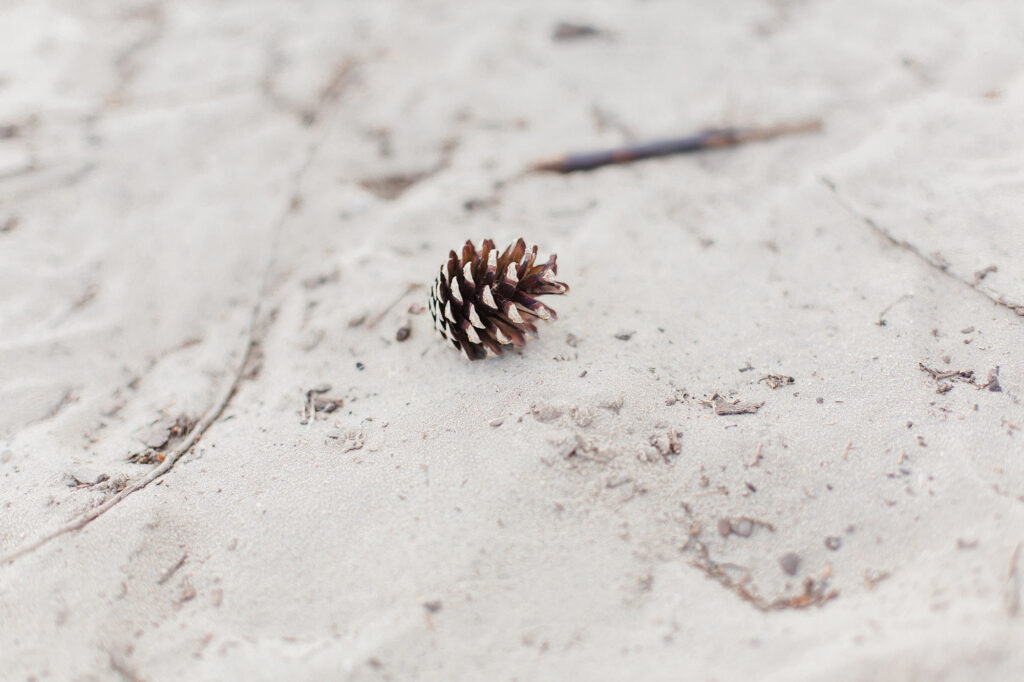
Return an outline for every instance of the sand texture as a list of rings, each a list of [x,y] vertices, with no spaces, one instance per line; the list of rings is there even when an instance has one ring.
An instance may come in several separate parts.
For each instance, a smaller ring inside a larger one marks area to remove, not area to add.
[[[249,1],[102,2],[11,0],[0,4],[0,680],[530,680],[1007,681],[1024,679],[1024,9],[1018,0],[643,2]],[[425,307],[428,288],[449,249],[490,236],[503,245],[521,236],[558,255],[559,275],[573,291],[550,302],[560,316],[523,350],[472,364],[437,336]],[[567,175],[522,172],[536,158],[731,125],[765,125],[821,118],[822,132]],[[555,39],[561,21],[588,24],[595,32]]]

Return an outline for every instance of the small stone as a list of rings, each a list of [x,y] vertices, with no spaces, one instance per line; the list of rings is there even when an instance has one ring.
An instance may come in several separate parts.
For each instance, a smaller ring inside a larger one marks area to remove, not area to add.
[[[501,418],[498,418],[491,420],[492,421],[488,424],[492,427],[500,427],[503,423],[503,419]]]
[[[426,611],[433,614],[439,612],[442,608],[442,602],[438,600],[436,601],[432,601],[424,602],[423,606]]]
[[[748,537],[752,534],[754,526],[753,522],[748,519],[740,519],[732,524],[732,529],[734,533],[742,537]]]
[[[824,401],[823,397],[817,397],[816,399],[816,403],[819,404],[823,404],[824,402]]]
[[[411,328],[409,324],[405,324],[397,330],[396,335],[396,341],[403,342],[408,339],[411,333]]]
[[[730,520],[726,518],[721,518],[718,522],[717,527],[719,533],[722,537],[726,537],[733,531],[732,525]]]
[[[779,558],[779,564],[784,573],[791,576],[796,575],[800,565],[800,557],[795,553],[790,552]]]
[[[365,367],[364,363],[360,362],[356,362],[355,366],[357,370],[361,371],[365,369]]]
[[[629,341],[635,333],[635,331],[624,331],[619,332],[614,335],[614,339],[615,338],[622,341]]]
[[[842,543],[842,539],[837,536],[830,536],[826,538],[824,543],[827,548],[832,551],[836,551],[841,548]]]

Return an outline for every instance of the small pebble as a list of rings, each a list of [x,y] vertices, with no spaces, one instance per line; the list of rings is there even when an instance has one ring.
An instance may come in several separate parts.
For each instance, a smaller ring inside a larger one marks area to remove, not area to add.
[[[362,371],[365,367],[365,365],[361,362],[357,362],[355,365],[357,370]]]
[[[727,537],[732,531],[732,525],[729,519],[723,518],[718,520],[718,530],[719,534],[723,537]]]
[[[800,557],[795,553],[790,552],[779,558],[779,564],[783,571],[788,575],[792,576],[796,575],[800,565]]]
[[[748,537],[752,534],[754,526],[752,521],[748,519],[740,519],[731,525],[733,532],[742,537]]]
[[[398,329],[396,333],[396,341],[402,342],[408,339],[411,333],[411,327],[407,324]]]
[[[823,404],[824,400],[823,397],[817,397],[816,399],[816,403],[819,404]]]
[[[830,536],[825,539],[825,545],[829,550],[834,551],[839,550],[842,544],[842,539],[837,536]]]

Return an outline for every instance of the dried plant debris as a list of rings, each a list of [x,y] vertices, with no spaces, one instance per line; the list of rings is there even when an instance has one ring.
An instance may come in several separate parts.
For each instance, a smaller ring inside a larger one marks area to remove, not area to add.
[[[997,365],[995,368],[989,371],[986,383],[980,386],[979,389],[983,389],[987,388],[990,392],[1002,392],[1002,388],[999,382],[999,373],[1000,369]]]
[[[758,402],[745,402],[738,400],[730,402],[715,392],[710,400],[702,400],[701,402],[706,406],[713,407],[716,415],[720,416],[746,414],[756,414],[759,409],[764,405],[764,401]]]
[[[764,382],[773,390],[785,385],[790,385],[795,383],[795,379],[791,376],[772,374],[768,374],[757,381],[760,382]]]
[[[559,42],[576,40],[588,38],[594,38],[603,35],[603,31],[591,25],[582,23],[563,21],[555,25],[552,34],[552,40]]]
[[[321,384],[317,386],[307,390],[305,394],[305,401],[303,409],[303,423],[308,423],[308,421],[316,418],[317,414],[329,414],[333,412],[344,405],[344,400],[340,398],[334,398],[328,397],[322,394],[328,393],[332,387],[328,384]]]
[[[938,384],[937,393],[945,393],[952,390],[952,381],[968,383],[976,386],[976,384],[973,370],[953,370],[947,371],[937,370],[918,362],[919,368],[930,376]],[[945,381],[949,383],[941,383]]]
[[[153,423],[150,428],[141,439],[146,448],[142,451],[133,453],[128,457],[128,461],[134,463],[147,464],[164,462],[165,456],[164,452],[170,444],[187,436],[198,421],[184,414],[176,418],[163,418]]]
[[[723,517],[718,520],[717,525],[717,530],[722,537],[727,537],[733,534],[743,538],[750,537],[753,533],[756,527],[760,527],[774,533],[776,528],[770,523],[747,517],[734,517],[736,518]]]
[[[380,177],[366,178],[359,181],[360,186],[378,197],[387,201],[391,201],[398,198],[414,185],[433,174],[433,170],[404,174],[397,174]]]
[[[711,558],[706,546],[691,531],[691,536],[686,546],[694,545],[697,556],[690,564],[724,587],[763,612],[792,609],[803,609],[815,606],[820,607],[839,596],[838,590],[828,587],[832,569],[828,565],[819,579],[808,577],[803,581],[803,591],[799,594],[791,596],[783,596],[773,600],[767,599],[758,595],[750,584],[750,577],[748,573],[736,579],[729,572],[729,568],[737,568],[732,564],[720,563]]]
[[[458,350],[462,350],[470,360],[485,358],[488,354],[501,355],[507,347],[521,348],[525,346],[527,336],[538,337],[535,320],[557,320],[554,310],[536,299],[542,295],[561,295],[570,291],[567,284],[554,280],[557,273],[557,257],[554,253],[544,264],[537,260],[538,246],[528,247],[523,238],[509,246],[499,255],[492,240],[486,239],[478,250],[470,240],[466,242],[460,255],[450,250],[448,261],[443,265],[431,291],[428,306],[436,328]]]

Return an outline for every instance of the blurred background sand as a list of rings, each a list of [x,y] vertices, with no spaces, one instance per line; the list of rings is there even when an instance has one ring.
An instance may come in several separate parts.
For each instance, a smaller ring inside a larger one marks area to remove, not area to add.
[[[1019,2],[762,0],[735,2],[89,2],[8,0],[0,8],[0,678],[16,680],[167,679],[1019,680],[1024,673],[1020,609],[1024,532],[1024,245],[1019,199],[1024,188],[1024,10]],[[561,317],[522,352],[471,364],[437,337],[422,304],[439,264],[467,238],[509,242],[521,236],[554,253],[572,293],[552,302]],[[761,125],[821,117],[823,132],[565,176],[521,173],[535,158],[730,125]],[[716,414],[715,397],[764,404],[752,414]],[[560,21],[594,28],[587,36],[556,39]],[[46,540],[50,534],[100,510],[90,525]],[[158,465],[166,474],[124,497]]]

